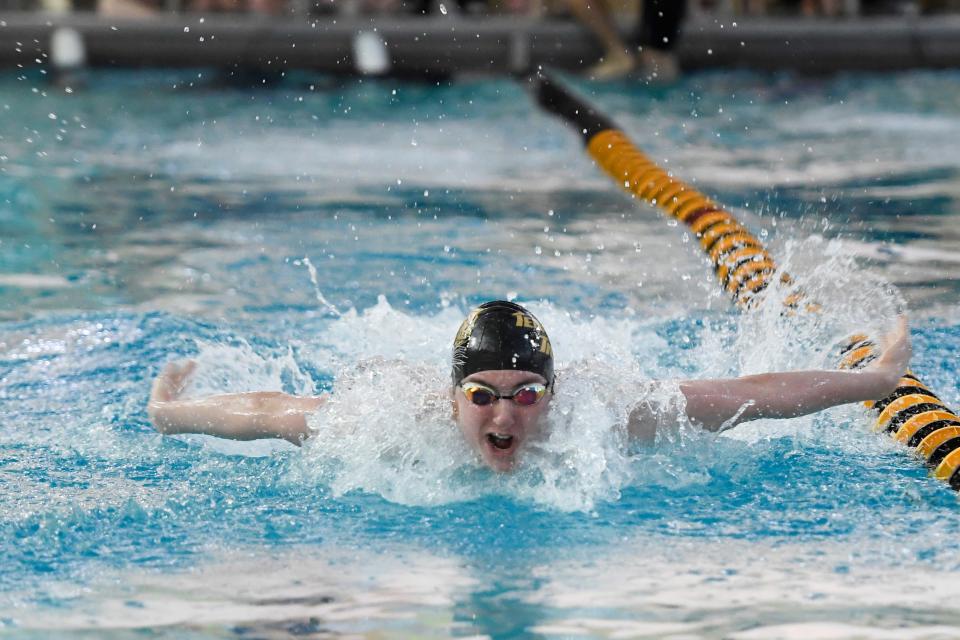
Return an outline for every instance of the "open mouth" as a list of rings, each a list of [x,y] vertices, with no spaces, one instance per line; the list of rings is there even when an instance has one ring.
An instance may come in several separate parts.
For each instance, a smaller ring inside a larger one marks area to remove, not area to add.
[[[493,447],[500,450],[508,450],[514,445],[514,437],[506,434],[488,433],[486,436],[488,443]]]

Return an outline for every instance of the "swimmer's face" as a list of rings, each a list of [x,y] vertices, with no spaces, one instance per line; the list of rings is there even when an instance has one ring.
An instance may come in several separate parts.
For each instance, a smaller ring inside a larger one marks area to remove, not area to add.
[[[537,404],[524,406],[507,399],[501,399],[487,405],[479,406],[468,400],[458,385],[454,390],[454,410],[457,423],[467,441],[479,454],[485,463],[496,471],[504,472],[512,470],[516,463],[518,452],[526,441],[536,435],[541,428],[552,396],[549,391]],[[496,390],[499,395],[509,395],[524,384],[535,383],[546,384],[546,380],[536,373],[512,370],[480,371],[464,378],[463,382],[476,382]]]

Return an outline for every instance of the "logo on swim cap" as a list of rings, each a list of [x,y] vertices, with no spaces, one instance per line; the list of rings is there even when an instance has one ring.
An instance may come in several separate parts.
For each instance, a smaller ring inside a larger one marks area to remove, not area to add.
[[[471,374],[482,371],[512,369],[537,373],[545,379],[548,385],[553,382],[553,357],[551,343],[541,323],[524,307],[508,301],[493,301],[482,304],[471,311],[461,325],[454,340],[452,377],[454,385]]]

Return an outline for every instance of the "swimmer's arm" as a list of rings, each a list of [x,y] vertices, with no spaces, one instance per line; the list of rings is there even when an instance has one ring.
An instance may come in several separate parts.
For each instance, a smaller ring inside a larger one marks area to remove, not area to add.
[[[884,341],[889,345],[880,357],[861,371],[835,371],[817,370],[761,374],[732,379],[694,380],[680,382],[680,388],[686,399],[686,414],[694,422],[714,431],[731,427],[742,422],[763,418],[789,418],[804,415],[842,404],[884,398],[894,391],[909,362],[911,351],[906,320],[901,318],[897,328]]]
[[[195,367],[195,363],[188,362],[184,364],[170,363],[154,382],[148,407],[148,415],[155,428],[162,434],[198,433],[238,440],[249,440],[265,438],[281,438],[298,445],[310,434],[306,416],[320,407],[325,401],[324,397],[298,397],[279,392],[259,392],[218,395],[195,399],[183,399],[179,398],[187,379]]]

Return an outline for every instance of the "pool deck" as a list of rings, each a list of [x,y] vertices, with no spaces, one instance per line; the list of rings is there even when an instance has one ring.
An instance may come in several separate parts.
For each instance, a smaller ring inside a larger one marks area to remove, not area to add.
[[[540,65],[575,71],[596,60],[600,50],[576,23],[569,20],[507,16],[351,17],[319,16],[308,19],[270,18],[237,15],[161,14],[139,19],[106,18],[92,14],[49,14],[26,12],[0,12],[0,67],[32,67],[46,63],[51,34],[59,27],[71,27],[83,36],[89,65],[123,67],[186,67],[209,66],[257,69],[308,69],[339,74],[358,73],[354,42],[359,32],[375,32],[385,45],[390,73],[402,76],[433,76],[524,73]],[[681,64],[685,69],[744,68],[825,73],[841,70],[886,70],[960,67],[960,15],[874,17],[842,20],[734,18],[700,14],[687,21],[677,50]]]

